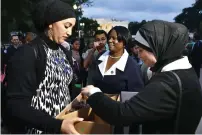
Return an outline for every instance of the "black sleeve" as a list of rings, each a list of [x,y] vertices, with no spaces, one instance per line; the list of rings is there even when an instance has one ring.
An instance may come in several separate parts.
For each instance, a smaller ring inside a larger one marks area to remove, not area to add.
[[[24,47],[20,47],[11,59],[11,60],[8,67],[9,68],[8,79],[7,100],[7,110],[9,118],[13,121],[20,123],[24,126],[34,128],[51,133],[60,133],[61,126],[62,122],[61,120],[57,120],[49,115],[42,112],[31,107],[31,102],[32,96],[37,93],[35,93],[38,86],[37,85],[35,66],[36,59],[35,57],[34,50],[29,46],[22,46]]]
[[[152,83],[148,85],[143,89],[137,95],[133,97],[129,100],[123,103],[118,102],[114,101],[100,92],[96,93],[89,97],[88,102],[92,108],[94,112],[104,120],[110,124],[115,125],[127,126],[133,123],[143,123],[147,121],[159,120],[161,119],[173,117],[176,107],[176,92],[173,91],[167,84],[163,83],[159,83],[155,82],[157,83]]]

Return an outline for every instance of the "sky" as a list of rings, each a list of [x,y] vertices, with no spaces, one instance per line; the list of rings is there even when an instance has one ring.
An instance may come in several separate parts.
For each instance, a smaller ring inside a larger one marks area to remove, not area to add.
[[[131,22],[132,21],[140,21],[144,20],[148,21],[150,20],[157,19],[169,21],[173,22],[174,17],[181,13],[183,8],[189,7],[196,1],[194,0],[90,0],[93,1],[92,6],[88,7],[87,6],[83,6],[83,16],[86,17],[94,19],[104,18],[107,19],[114,19]]]

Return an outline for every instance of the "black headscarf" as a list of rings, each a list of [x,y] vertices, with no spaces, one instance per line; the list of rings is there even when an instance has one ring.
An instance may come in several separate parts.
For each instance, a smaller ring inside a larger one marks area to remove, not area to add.
[[[182,53],[188,40],[188,30],[185,26],[181,24],[158,20],[154,20],[149,22],[144,25],[139,29],[139,33],[145,41],[142,42],[139,37],[135,40],[140,43],[142,44],[139,44],[151,50],[155,56],[157,60],[157,62],[152,69],[153,72],[155,72],[167,64],[173,61],[182,57]],[[146,45],[145,43],[146,40]]]
[[[55,22],[63,20],[69,18],[75,18],[75,16],[74,9],[68,4],[62,1],[58,0],[40,0],[35,6],[35,7],[32,13],[33,22],[34,22],[36,28],[39,32],[43,32],[48,26],[49,25]]]

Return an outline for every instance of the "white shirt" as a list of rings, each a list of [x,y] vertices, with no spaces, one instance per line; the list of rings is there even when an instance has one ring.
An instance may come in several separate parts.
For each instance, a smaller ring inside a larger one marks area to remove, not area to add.
[[[174,70],[183,69],[189,69],[193,66],[189,63],[188,57],[186,56],[185,56],[182,58],[172,62],[165,66],[163,68],[161,71],[162,72],[170,71]]]
[[[106,66],[107,66],[107,62],[109,57],[109,51],[107,51],[103,54],[100,56],[98,60],[102,61],[98,66],[100,71],[102,75],[102,76],[109,75],[116,75],[116,69],[118,69],[124,72],[125,67],[128,59],[129,54],[128,53],[125,49],[124,52],[120,59],[109,68],[111,69],[107,69],[109,70],[105,72]]]

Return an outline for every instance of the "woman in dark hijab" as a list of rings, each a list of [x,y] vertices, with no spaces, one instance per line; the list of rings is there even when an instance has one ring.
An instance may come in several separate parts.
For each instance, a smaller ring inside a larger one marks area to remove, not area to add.
[[[68,87],[73,78],[72,62],[72,58],[69,54],[63,47],[61,44],[72,34],[72,28],[74,27],[76,19],[73,9],[70,5],[59,0],[43,0],[38,3],[33,13],[33,19],[39,36],[37,37],[27,45],[20,48],[12,59],[8,66],[9,73],[8,80],[6,117],[6,121],[9,130],[13,133],[68,133],[70,134],[78,132],[74,128],[74,123],[83,119],[71,119],[59,120],[54,118],[71,102],[70,93]]]
[[[103,94],[100,89],[91,85],[83,88],[82,93],[85,95],[89,96],[88,101],[94,112],[104,120],[109,123],[115,125],[129,125],[133,123],[143,124],[143,133],[156,133],[160,134],[169,133],[183,133],[194,134],[202,114],[202,101],[201,88],[197,77],[187,58],[182,56],[182,52],[188,39],[188,31],[186,27],[180,24],[157,20],[146,23],[140,28],[136,35],[136,42],[139,47],[139,55],[146,65],[150,67],[153,72],[153,77],[150,79],[148,84],[135,96],[123,103],[117,102],[112,100]]]

